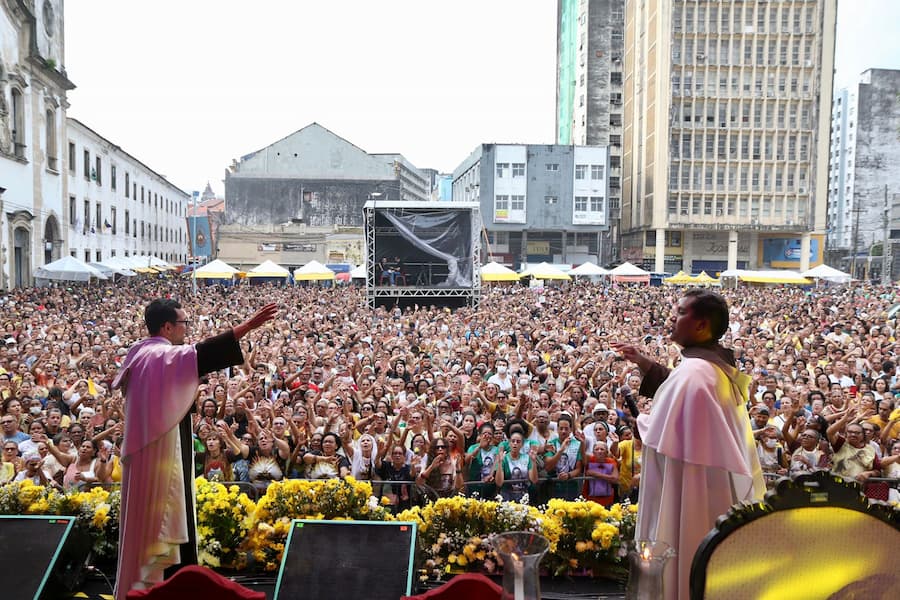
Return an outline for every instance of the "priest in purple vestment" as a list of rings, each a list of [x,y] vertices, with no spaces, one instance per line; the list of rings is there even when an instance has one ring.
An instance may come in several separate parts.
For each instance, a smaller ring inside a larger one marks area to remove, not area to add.
[[[160,298],[150,303],[145,310],[144,319],[150,336],[134,345],[129,351],[113,383],[113,388],[122,388],[125,395],[125,431],[121,454],[122,468],[121,507],[116,595],[117,600],[124,600],[129,590],[147,588],[163,580],[167,568],[196,563],[196,532],[194,503],[193,464],[190,412],[200,376],[213,371],[242,363],[243,357],[238,341],[250,331],[273,319],[277,311],[276,304],[268,304],[243,323],[218,335],[194,344],[184,344],[191,320],[178,301]]]

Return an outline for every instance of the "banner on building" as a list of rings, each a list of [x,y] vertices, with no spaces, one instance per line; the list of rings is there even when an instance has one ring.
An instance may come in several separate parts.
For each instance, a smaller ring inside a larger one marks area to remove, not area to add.
[[[190,241],[190,248],[191,256],[196,257],[212,257],[212,239],[208,215],[203,216],[187,217],[188,237]]]
[[[765,238],[761,240],[763,263],[773,268],[783,268],[796,269],[800,267],[802,242],[801,238]],[[811,236],[809,250],[809,265],[814,266],[823,262],[822,252],[823,248],[821,235]]]
[[[550,255],[550,245],[549,241],[527,241],[526,246],[526,251],[527,255]]]

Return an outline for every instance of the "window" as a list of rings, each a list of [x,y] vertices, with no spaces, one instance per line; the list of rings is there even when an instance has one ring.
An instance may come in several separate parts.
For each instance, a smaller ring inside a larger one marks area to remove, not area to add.
[[[83,214],[84,218],[83,227],[83,233],[87,233],[90,229],[90,200],[84,200],[84,204],[83,208],[84,212]]]
[[[95,156],[95,173],[94,178],[98,186],[102,184],[102,165],[100,156]]]
[[[586,178],[587,166],[589,166],[584,164],[575,165],[575,180],[583,180]]]
[[[143,205],[145,197],[145,193],[144,186],[141,186],[141,202]]]
[[[132,224],[132,234],[134,238],[138,237],[137,219],[133,219]]]
[[[496,195],[495,198],[495,211],[507,211],[509,208],[509,195]]]
[[[111,170],[110,175],[111,177],[110,182],[111,188],[112,190],[116,190],[117,186],[116,167],[115,165],[111,165]]]
[[[25,159],[25,108],[22,94],[19,89],[13,88],[11,92],[12,102],[12,122],[12,135],[14,146],[14,153],[17,158]]]
[[[117,232],[117,220],[116,207],[111,207],[111,232],[114,236]]]
[[[74,227],[76,224],[76,214],[77,210],[76,203],[76,197],[73,195],[69,195],[69,224]]]
[[[583,212],[587,211],[588,201],[588,196],[576,196],[574,199],[574,210],[577,212]]]
[[[69,142],[68,147],[68,167],[70,172],[74,174],[75,173],[76,153],[76,148],[74,142]]]
[[[95,232],[101,232],[105,230],[105,224],[102,218],[102,206],[100,202],[96,202],[96,218],[95,222],[96,228]]]
[[[597,196],[592,196],[590,199],[590,208],[591,212],[603,212],[603,197]]]
[[[504,173],[509,167],[509,163],[496,163],[496,178],[502,178],[506,175]]]
[[[512,195],[511,198],[510,209],[516,211],[523,211],[525,208],[525,195]]]
[[[90,181],[91,173],[90,156],[90,152],[87,148],[83,152],[83,175],[86,180]]]
[[[46,124],[45,122],[46,131],[45,149],[47,158],[47,168],[53,171],[58,171],[57,158],[56,123],[55,113],[51,110],[46,110]]]
[[[546,169],[547,171],[556,172],[559,170],[559,164],[557,163],[547,163],[546,165]]]
[[[85,262],[90,262],[90,250],[85,250],[84,252]]]
[[[512,163],[512,177],[525,177],[525,163]]]
[[[101,262],[102,260],[102,253],[100,250],[96,250],[95,254],[96,258],[96,262]]]
[[[124,223],[125,229],[125,236],[129,235],[131,230],[130,225],[130,214],[128,210],[126,210],[125,213]]]
[[[556,196],[545,196],[545,203],[552,206],[557,204],[558,202],[558,197]]]
[[[591,165],[591,180],[602,180],[604,172],[604,165]]]

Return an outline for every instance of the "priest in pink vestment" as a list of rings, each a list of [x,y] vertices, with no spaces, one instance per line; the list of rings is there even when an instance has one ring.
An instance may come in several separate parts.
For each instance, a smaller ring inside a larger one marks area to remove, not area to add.
[[[147,588],[163,580],[165,569],[177,565],[196,563],[196,536],[193,476],[193,447],[191,441],[190,412],[201,375],[244,362],[238,342],[245,334],[272,319],[277,311],[276,304],[266,305],[248,320],[225,332],[192,345],[184,344],[190,320],[178,301],[168,299],[151,301],[145,310],[144,319],[150,335],[130,349],[113,383],[113,388],[122,388],[125,394],[125,431],[121,453],[122,475],[118,567],[115,593],[117,600],[124,600],[129,590]]]
[[[750,378],[738,370],[732,353],[717,342],[728,328],[728,308],[724,297],[708,291],[695,289],[687,291],[674,310],[671,340],[683,347],[681,364],[671,371],[638,352],[632,345],[616,345],[624,357],[636,363],[644,374],[640,394],[655,397],[651,411],[638,417],[638,432],[644,444],[636,539],[663,541],[675,549],[678,555],[667,564],[664,574],[665,598],[689,598],[689,576],[693,558],[702,540],[734,503],[761,501],[765,487],[746,408]]]

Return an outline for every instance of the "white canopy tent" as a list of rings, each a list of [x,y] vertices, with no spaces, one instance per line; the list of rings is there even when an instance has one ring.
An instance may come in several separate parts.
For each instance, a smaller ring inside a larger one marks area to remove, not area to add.
[[[110,268],[118,274],[130,277],[136,275],[136,273],[132,268],[131,264],[124,257],[110,257],[97,264]]]
[[[350,279],[366,279],[367,273],[366,266],[367,265],[363,264],[356,267],[350,271]]]
[[[802,276],[808,278],[824,280],[834,283],[846,283],[850,282],[852,278],[851,275],[829,266],[824,263],[802,273]]]
[[[193,277],[199,279],[232,279],[238,272],[238,270],[220,259],[217,259],[195,270],[192,274]]]
[[[36,269],[34,275],[37,280],[70,281],[88,282],[92,279],[99,279],[104,280],[108,278],[97,269],[87,264],[72,256],[64,256],[64,257]]]
[[[649,284],[650,277],[650,273],[629,262],[624,263],[612,269],[609,273],[614,282],[629,283],[644,283]]]
[[[246,273],[247,278],[286,278],[290,277],[290,271],[286,268],[270,260],[266,260]]]
[[[600,276],[607,275],[611,272],[589,261],[571,270],[569,274],[573,276]]]
[[[112,278],[116,275],[131,277],[136,275],[135,272],[128,269],[123,269],[113,266],[105,264],[102,262],[92,262],[88,265],[95,268],[108,278]]]

